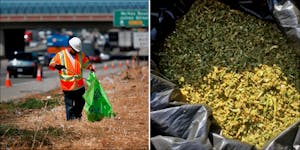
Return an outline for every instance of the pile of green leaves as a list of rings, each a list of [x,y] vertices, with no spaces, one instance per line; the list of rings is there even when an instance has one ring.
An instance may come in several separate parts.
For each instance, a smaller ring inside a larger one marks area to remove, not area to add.
[[[168,37],[159,52],[153,55],[160,57],[158,66],[164,75],[182,87],[183,94],[185,94],[189,103],[205,103],[212,107],[214,116],[222,128],[222,135],[231,138],[237,139],[255,145],[260,148],[269,140],[285,129],[290,125],[300,119],[300,106],[299,102],[300,96],[299,62],[295,52],[295,48],[287,43],[286,37],[284,36],[275,23],[265,22],[254,17],[239,11],[230,9],[228,6],[215,0],[196,0],[188,13],[179,20],[177,22],[175,31]]]

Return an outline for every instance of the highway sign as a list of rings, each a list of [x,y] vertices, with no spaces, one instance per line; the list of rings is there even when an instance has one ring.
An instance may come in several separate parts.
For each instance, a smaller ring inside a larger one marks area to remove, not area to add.
[[[143,9],[144,10],[118,10],[114,11],[114,18],[113,23],[114,27],[147,27],[148,25],[148,11]]]
[[[148,39],[149,39],[148,37],[149,33],[148,35],[149,32],[135,32],[133,33],[133,37],[134,41],[133,39],[134,48],[147,48],[148,46],[148,42],[149,44]]]

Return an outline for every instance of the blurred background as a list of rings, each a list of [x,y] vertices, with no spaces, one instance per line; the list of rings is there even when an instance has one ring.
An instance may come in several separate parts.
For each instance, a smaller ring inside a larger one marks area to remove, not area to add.
[[[148,61],[148,54],[149,50],[148,45],[148,0],[112,0],[108,1],[102,0],[87,0],[85,1],[77,0],[2,0],[0,2],[0,53],[1,69],[0,73],[2,94],[1,99],[6,99],[3,95],[5,87],[4,84],[7,79],[8,71],[15,89],[20,85],[15,83],[24,83],[34,80],[38,72],[38,67],[42,65],[41,74],[46,79],[56,77],[56,72],[48,71],[48,64],[55,54],[68,46],[68,41],[71,37],[76,36],[82,40],[82,46],[85,53],[98,70],[102,69],[105,64],[122,63],[121,61],[130,60],[134,58],[143,61]]]

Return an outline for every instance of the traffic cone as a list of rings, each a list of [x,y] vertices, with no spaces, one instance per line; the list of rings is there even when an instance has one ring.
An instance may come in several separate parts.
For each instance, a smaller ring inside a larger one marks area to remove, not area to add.
[[[132,61],[132,65],[134,68],[135,64],[135,58],[133,58]]]
[[[104,64],[103,69],[105,71],[108,69],[107,64]]]
[[[120,69],[121,67],[122,69],[122,62],[120,61],[118,65]]]
[[[126,67],[129,68],[129,60],[126,60]]]
[[[37,72],[36,80],[38,81],[42,81],[41,71],[41,67],[39,65]]]
[[[115,68],[114,63],[113,61],[111,64],[111,68],[114,69]]]
[[[9,75],[9,72],[7,70],[6,78],[5,85],[7,88],[12,86]]]

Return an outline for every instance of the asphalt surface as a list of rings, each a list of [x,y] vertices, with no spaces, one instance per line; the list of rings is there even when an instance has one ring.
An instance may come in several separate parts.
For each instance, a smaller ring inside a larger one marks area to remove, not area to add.
[[[47,66],[43,67],[43,76],[44,76],[42,81],[38,81],[30,76],[21,76],[17,78],[10,78],[12,86],[8,88],[5,86],[6,76],[6,67],[8,64],[8,59],[0,59],[0,102],[9,102],[14,101],[22,97],[29,95],[42,93],[47,92],[56,88],[60,87],[59,79],[57,71],[52,71],[48,70]],[[129,61],[132,67],[132,62],[131,60],[133,56],[139,57],[142,65],[148,64],[148,60],[149,52],[148,48],[144,48],[138,51],[120,51],[117,47],[110,52],[110,61],[105,61],[101,63],[95,63],[97,77],[119,72],[127,68],[126,65],[126,61]],[[34,51],[37,52],[43,52],[46,48],[44,44],[39,44],[34,47],[27,47],[24,49],[28,52]],[[85,78],[87,78],[89,71],[85,69],[83,76]],[[104,71],[102,67],[106,64],[108,66],[108,70]],[[118,67],[119,62],[122,62],[122,68]],[[113,69],[111,66],[113,61],[115,66]],[[134,64],[137,65],[137,62]]]
[[[5,82],[1,83],[0,92],[0,102],[9,102],[14,101],[22,97],[29,95],[42,93],[47,92],[56,88],[60,87],[59,78],[57,72],[58,71],[50,71],[56,75],[49,76],[41,81],[40,81],[35,80],[35,79],[24,82],[18,83],[13,83],[11,78],[12,86],[10,87],[5,87]],[[96,75],[97,77],[101,76],[105,76],[111,74],[120,72],[127,69],[125,60],[112,60],[112,61],[102,62],[104,63],[95,64],[96,70]],[[82,77],[86,78],[88,77],[89,71],[85,70]],[[142,61],[141,60],[140,65],[147,65],[149,61]],[[107,65],[108,69],[104,71],[104,65]],[[120,61],[122,63],[122,67],[117,66],[118,65]],[[1,76],[3,76],[3,69],[1,66]],[[130,65],[132,68],[132,62],[130,59]],[[114,67],[115,68],[112,68],[112,63],[113,61]],[[136,66],[137,64],[138,63],[133,64]]]

